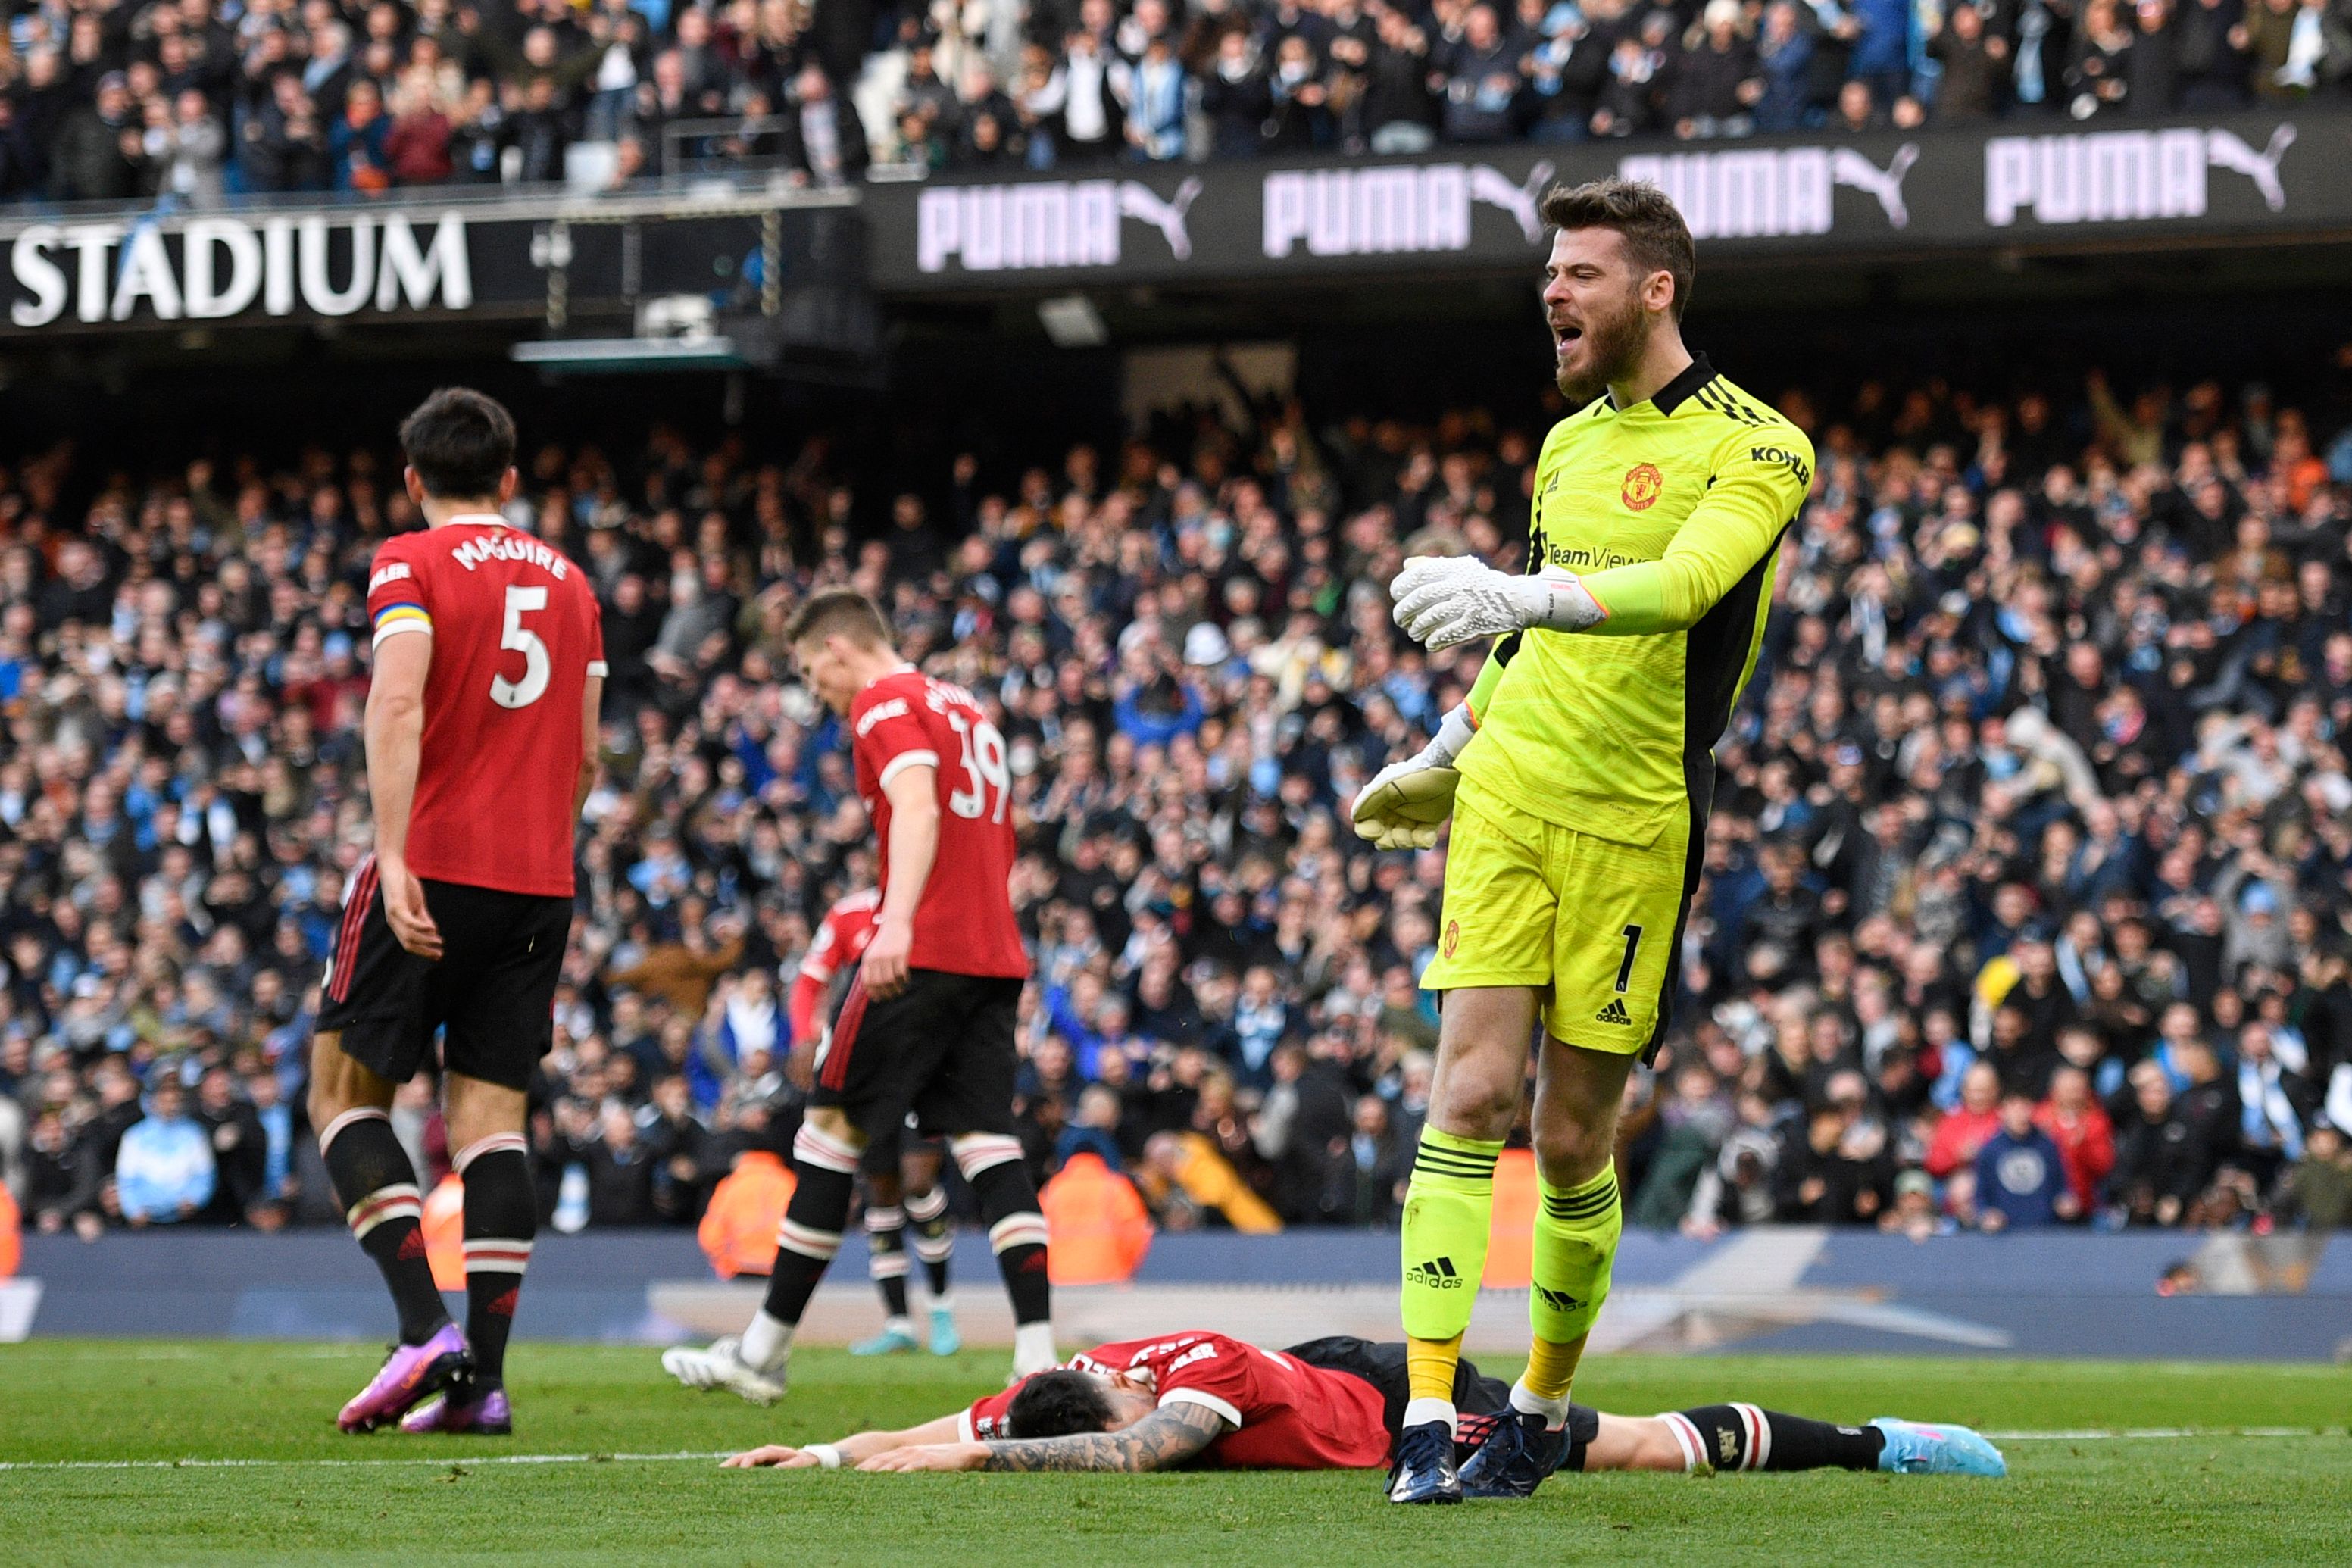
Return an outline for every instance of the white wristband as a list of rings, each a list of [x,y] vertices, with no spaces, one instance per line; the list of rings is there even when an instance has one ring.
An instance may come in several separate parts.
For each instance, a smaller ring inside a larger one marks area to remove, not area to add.
[[[1572,572],[1547,565],[1539,574],[1512,580],[1528,626],[1565,632],[1582,631],[1608,618],[1605,610]]]
[[[844,1457],[835,1446],[824,1443],[807,1445],[803,1451],[816,1458],[821,1468],[834,1470],[840,1468],[844,1462]]]
[[[1475,734],[1475,727],[1466,700],[1444,714],[1437,733],[1433,739],[1432,748],[1441,753],[1445,764],[1450,766]]]

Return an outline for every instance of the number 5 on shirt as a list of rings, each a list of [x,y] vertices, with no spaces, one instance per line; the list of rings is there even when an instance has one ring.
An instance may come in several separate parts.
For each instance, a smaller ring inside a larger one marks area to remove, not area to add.
[[[525,708],[539,700],[547,690],[551,680],[551,658],[544,644],[535,633],[522,626],[522,615],[545,609],[550,599],[547,587],[513,585],[505,589],[503,626],[499,644],[500,649],[522,651],[526,669],[521,682],[509,682],[503,674],[495,675],[490,684],[491,700],[509,710]]]

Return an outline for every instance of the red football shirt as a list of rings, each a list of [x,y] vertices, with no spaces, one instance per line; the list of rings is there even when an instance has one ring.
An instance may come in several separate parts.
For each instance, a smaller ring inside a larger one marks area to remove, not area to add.
[[[1210,1445],[1196,1463],[1217,1468],[1291,1469],[1380,1468],[1389,1462],[1391,1440],[1383,1421],[1383,1397],[1370,1382],[1343,1372],[1322,1368],[1219,1334],[1190,1331],[1162,1337],[1107,1344],[1071,1358],[1065,1366],[1097,1373],[1126,1372],[1151,1386],[1160,1405],[1188,1402],[1213,1411],[1233,1428]],[[965,1442],[1007,1438],[1007,1415],[1019,1384],[977,1401],[960,1419],[960,1436]]]
[[[881,896],[879,888],[868,888],[845,895],[832,906],[814,936],[800,966],[791,992],[789,1008],[793,1039],[799,1042],[814,1037],[816,1013],[838,973],[858,963],[876,927]]]
[[[914,918],[910,967],[979,976],[1026,977],[1029,966],[1011,904],[1008,882],[1016,850],[1005,742],[969,692],[908,667],[869,683],[854,700],[849,715],[856,785],[882,846],[881,885],[887,895],[891,809],[884,788],[903,768],[922,763],[933,767],[940,823],[937,853]]]
[[[583,704],[586,679],[605,673],[599,607],[583,573],[562,553],[485,515],[392,538],[377,550],[370,576],[368,607],[377,646],[404,633],[430,633],[434,648],[424,696],[424,729],[407,850],[410,868],[421,878],[524,893],[569,897],[573,891],[574,797],[583,749]]]
[[[857,964],[877,924],[881,896],[880,888],[870,888],[853,892],[834,902],[814,936],[798,971],[799,977],[828,986],[842,969]]]

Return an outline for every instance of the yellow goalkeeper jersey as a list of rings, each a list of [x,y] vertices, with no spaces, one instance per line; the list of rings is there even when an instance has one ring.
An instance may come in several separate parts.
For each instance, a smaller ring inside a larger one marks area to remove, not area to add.
[[[1701,356],[1648,401],[1621,411],[1605,396],[1554,426],[1540,453],[1530,510],[1528,570],[1547,563],[1576,573],[1608,618],[1580,634],[1532,629],[1496,646],[1470,697],[1477,732],[1458,759],[1465,795],[1486,795],[1567,828],[1646,847],[1673,821],[1703,822],[1714,790],[1711,753],[1754,667],[1769,605],[1779,542],[1810,489],[1815,457],[1808,438],[1784,418],[1722,377]],[[1699,855],[1699,835],[1692,832],[1687,853]]]

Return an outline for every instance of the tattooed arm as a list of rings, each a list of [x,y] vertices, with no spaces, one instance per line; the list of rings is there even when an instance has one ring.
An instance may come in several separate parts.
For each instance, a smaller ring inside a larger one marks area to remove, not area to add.
[[[1135,1425],[1117,1433],[1075,1435],[1057,1438],[991,1442],[982,1468],[1003,1471],[1150,1471],[1177,1468],[1200,1454],[1229,1429],[1229,1424],[1217,1413],[1188,1400],[1163,1405]]]
[[[1135,1425],[1116,1433],[1082,1434],[1043,1439],[949,1444],[903,1448],[873,1457],[858,1468],[874,1471],[945,1470],[1144,1472],[1177,1468],[1196,1457],[1233,1427],[1221,1415],[1197,1404],[1181,1400],[1160,1406]]]

